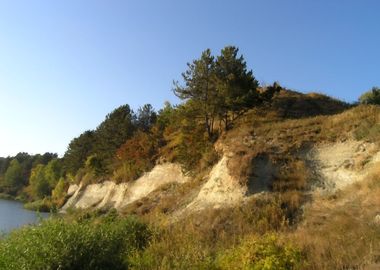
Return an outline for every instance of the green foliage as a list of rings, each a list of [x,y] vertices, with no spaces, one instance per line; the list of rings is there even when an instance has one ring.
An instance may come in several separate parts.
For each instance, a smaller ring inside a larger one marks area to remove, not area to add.
[[[54,189],[60,178],[62,173],[62,168],[61,161],[57,159],[52,159],[47,165],[39,164],[32,169],[29,181],[29,185],[27,188],[27,190],[32,199],[36,200],[38,199],[42,199],[46,197],[51,195],[51,191]]]
[[[199,122],[198,119],[193,117],[195,113],[196,108],[193,107],[191,101],[190,101],[175,108],[167,108],[170,121],[169,121],[165,128],[162,136],[165,143],[159,151],[160,156],[169,161],[175,161],[180,163],[185,171],[193,171],[207,164],[211,165],[215,159],[213,144],[208,135],[202,123]],[[159,121],[161,119],[159,115]]]
[[[145,247],[148,243],[151,234],[147,226],[131,218],[127,219],[110,218],[110,219],[103,218],[99,220],[87,219],[77,222],[71,222],[60,219],[51,219],[44,221],[38,226],[28,227],[13,232],[0,241],[0,269],[36,270],[41,269],[57,269],[68,270],[79,269],[83,270],[124,269],[128,269],[129,265],[128,257],[133,253]]]
[[[0,158],[0,192],[8,194],[12,196],[24,196],[23,192],[24,188],[28,185],[31,172],[33,168],[39,165],[44,165],[48,164],[51,160],[57,158],[57,154],[50,153],[46,153],[42,155],[39,154],[35,155],[30,155],[26,153],[18,153],[15,157]]]
[[[135,124],[135,116],[133,112],[128,105],[123,105],[116,109],[106,116],[106,118],[98,127],[95,132],[96,138],[96,144],[94,148],[94,152],[102,163],[102,167],[104,170],[103,174],[108,172],[108,167],[113,160],[117,149],[128,139],[132,137],[136,129]]]
[[[57,207],[56,206],[50,198],[43,198],[45,199],[36,200],[32,202],[28,202],[24,204],[24,208],[32,211],[45,212],[55,212],[57,211]]]
[[[61,160],[57,159],[53,159],[46,165],[45,170],[45,175],[46,179],[49,184],[50,189],[54,188],[58,182],[62,174],[62,164]]]
[[[208,49],[203,52],[200,58],[188,64],[188,69],[182,75],[185,85],[181,86],[178,82],[175,83],[174,92],[180,99],[191,101],[191,104],[195,110],[195,114],[190,117],[195,118],[202,118],[203,123],[210,139],[213,137],[215,123],[217,119],[224,122],[225,128],[228,129],[231,122],[235,120],[245,110],[261,103],[261,99],[257,89],[258,83],[254,77],[252,71],[248,71],[246,63],[242,55],[238,56],[238,48],[231,46],[227,46],[221,51],[221,55],[215,58]]]
[[[157,115],[153,108],[149,103],[139,108],[136,115],[130,108],[129,105],[124,105],[114,110],[106,116],[106,119],[99,125],[95,131],[87,131],[78,137],[72,140],[64,156],[64,165],[66,173],[75,175],[80,168],[91,167],[97,176],[103,176],[111,173],[116,152],[124,143],[132,137],[137,130],[145,132],[149,132],[157,120]],[[89,159],[90,155],[92,164],[85,164]]]
[[[30,167],[35,167],[36,165],[41,164],[45,165],[49,163],[51,160],[59,158],[58,157],[58,155],[54,153],[51,153],[47,152],[42,155],[40,154],[36,154],[35,156],[31,156],[32,162],[32,166]]]
[[[172,106],[170,102],[166,101],[164,104],[164,107],[160,110],[158,112],[156,124],[160,130],[163,130],[172,123],[176,112],[176,108],[173,106]]]
[[[221,50],[221,55],[217,57],[215,64],[216,79],[217,85],[216,87],[218,103],[217,109],[219,117],[224,121],[226,130],[229,126],[229,122],[234,120],[238,116],[245,110],[259,104],[260,98],[257,91],[258,83],[252,72],[247,70],[247,65],[242,55],[238,56],[239,49],[233,46],[228,46]]]
[[[210,49],[206,49],[201,55],[200,59],[194,60],[192,63],[188,63],[188,70],[181,74],[185,83],[185,86],[180,86],[178,82],[175,83],[174,93],[180,98],[184,100],[191,100],[194,108],[196,108],[197,114],[191,117],[202,117],[207,132],[210,138],[213,132],[213,127],[216,110],[217,95],[214,83],[215,79],[215,65],[214,56],[211,55]]]
[[[16,195],[17,191],[23,186],[23,180],[24,182],[23,175],[23,171],[19,161],[17,159],[13,159],[10,163],[10,164],[6,171],[3,179],[2,188],[5,192],[10,194],[12,195]]]
[[[4,175],[6,171],[9,166],[10,162],[11,162],[12,158],[8,157],[6,158],[0,157],[0,176]]]
[[[101,175],[102,175],[105,170],[104,165],[101,158],[99,158],[97,154],[93,154],[88,157],[85,163],[85,169],[90,172],[94,174],[97,177]]]
[[[367,104],[380,105],[380,88],[378,87],[373,87],[370,91],[366,92],[359,97],[359,102],[362,104]]]
[[[50,195],[50,188],[49,183],[45,175],[45,166],[41,164],[39,164],[32,170],[29,182],[30,182],[29,188],[31,197],[35,199],[42,199],[47,196]]]
[[[260,238],[253,236],[247,238],[238,246],[228,251],[218,258],[218,266],[222,269],[271,270],[288,270],[303,269],[303,257],[301,251],[289,244],[281,244],[275,235],[271,234]]]
[[[62,207],[65,201],[66,191],[67,187],[67,183],[63,177],[61,177],[58,182],[57,184],[52,191],[52,195],[51,196],[54,203],[58,207]]]
[[[160,142],[160,138],[149,132],[137,131],[133,137],[125,142],[118,150],[116,154],[117,159],[113,178],[118,182],[124,182],[134,180],[138,178],[141,174],[151,169],[154,165],[157,157],[157,153]]]
[[[68,173],[74,174],[83,166],[89,155],[93,153],[94,149],[95,141],[95,136],[94,131],[86,131],[78,137],[73,139],[70,143],[66,152],[63,159],[64,163],[65,171]]]
[[[136,125],[138,129],[144,131],[144,132],[148,132],[156,122],[157,118],[157,115],[153,108],[151,104],[145,104],[145,105],[139,108],[137,114]]]
[[[204,128],[188,119],[183,121],[181,129],[178,135],[179,143],[177,147],[177,161],[181,163],[182,166],[185,171],[193,171],[198,168],[201,164],[203,157],[206,157],[210,155],[210,153],[214,153],[214,148],[213,143],[208,140],[207,133],[204,132]]]

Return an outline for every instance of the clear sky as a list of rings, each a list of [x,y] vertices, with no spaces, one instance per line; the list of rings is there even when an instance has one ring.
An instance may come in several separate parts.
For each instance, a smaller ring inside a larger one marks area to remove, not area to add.
[[[305,92],[318,91],[349,101],[354,101],[363,92],[380,83],[380,0],[245,0],[194,0],[190,1],[172,0],[134,0],[63,0],[0,0],[0,156],[13,155],[22,150],[32,153],[57,152],[62,155],[71,139],[88,129],[94,129],[104,119],[105,115],[118,106],[127,103],[136,108],[146,102],[159,109],[165,101],[177,102],[171,91],[173,79],[180,79],[180,73],[186,69],[186,63],[199,56],[204,49],[209,48],[216,54],[226,45],[235,45],[239,47],[258,80],[267,83],[278,81],[286,87]]]

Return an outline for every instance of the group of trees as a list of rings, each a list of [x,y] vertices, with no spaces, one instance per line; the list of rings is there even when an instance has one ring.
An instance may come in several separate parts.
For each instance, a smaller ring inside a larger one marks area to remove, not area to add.
[[[188,69],[182,74],[184,85],[174,82],[174,93],[185,102],[177,106],[166,103],[163,109],[156,112],[150,104],[144,105],[135,112],[127,104],[119,107],[106,116],[105,120],[94,130],[87,131],[71,141],[63,158],[63,169],[65,173],[73,176],[90,174],[90,178],[101,178],[113,176],[116,181],[126,181],[137,178],[141,173],[152,168],[159,156],[167,160],[178,161],[182,163],[186,169],[193,169],[212,147],[212,142],[222,130],[230,128],[234,120],[249,109],[271,99],[279,87],[275,85],[264,91],[259,91],[258,83],[253,74],[248,68],[243,56],[239,54],[238,48],[232,46],[224,47],[219,56],[213,56],[209,49],[205,50],[199,58],[188,64]]]
[[[34,199],[42,199],[46,197],[51,195],[52,191],[56,186],[62,176],[62,164],[61,160],[57,159],[52,159],[47,165],[41,164],[36,165],[31,171],[29,181],[29,185],[27,189],[28,194]]]
[[[73,139],[70,143],[66,152],[63,158],[65,171],[73,175],[77,173],[79,169],[85,167],[86,161],[89,168],[92,168],[98,176],[106,174],[111,172],[117,150],[128,140],[132,138],[137,131],[148,132],[152,126],[156,121],[157,115],[152,106],[147,104],[138,109],[137,113],[133,112],[128,104],[119,107],[106,116],[106,119],[94,130],[86,131],[78,137]]]
[[[13,196],[32,197],[36,199],[48,194],[51,189],[55,187],[57,181],[61,175],[60,164],[60,160],[58,159],[57,154],[49,153],[34,155],[30,155],[26,153],[19,153],[14,157],[0,158],[0,193],[5,193]],[[41,177],[43,171],[46,175],[46,180]],[[45,184],[47,181],[49,185]]]
[[[270,92],[261,93],[257,90],[259,85],[251,70],[248,70],[246,62],[243,56],[239,54],[239,48],[232,46],[228,46],[221,50],[221,54],[216,57],[212,55],[210,49],[205,50],[199,58],[188,64],[188,69],[182,74],[184,85],[182,85],[178,82],[175,82],[174,93],[181,99],[187,101],[188,105],[191,106],[196,116],[202,117],[205,128],[209,137],[213,137],[216,121],[219,121],[219,130],[222,122],[225,130],[231,127],[233,121],[248,109],[260,104],[264,101],[272,98],[273,94],[269,95]]]

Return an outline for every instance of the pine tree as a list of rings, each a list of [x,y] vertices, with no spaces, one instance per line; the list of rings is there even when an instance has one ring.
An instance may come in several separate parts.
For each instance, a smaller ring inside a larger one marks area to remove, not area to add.
[[[239,48],[232,46],[228,46],[221,50],[221,55],[217,57],[215,67],[218,102],[218,115],[225,125],[225,129],[229,128],[231,122],[233,121],[245,111],[250,108],[260,103],[260,99],[259,94],[257,90],[258,86],[258,82],[253,75],[252,71],[247,71],[247,65],[242,55],[238,56]]]
[[[182,75],[185,85],[186,86],[182,86],[177,82],[174,83],[174,94],[183,100],[188,100],[202,118],[208,135],[211,139],[213,133],[213,129],[216,112],[215,106],[216,104],[215,74],[215,63],[214,58],[211,54],[211,50],[207,49],[201,55],[200,59],[195,60],[191,63],[188,63],[188,68]]]

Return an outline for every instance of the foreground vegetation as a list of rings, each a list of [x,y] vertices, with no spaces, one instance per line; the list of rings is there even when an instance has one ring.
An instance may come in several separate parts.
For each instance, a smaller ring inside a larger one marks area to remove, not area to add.
[[[186,269],[266,269],[270,270],[285,269],[365,269],[371,265],[376,269],[380,253],[380,227],[373,219],[380,204],[378,198],[380,191],[379,166],[369,173],[367,179],[332,197],[326,198],[315,198],[315,203],[307,208],[300,223],[291,225],[288,210],[279,203],[279,199],[271,195],[259,198],[254,198],[239,207],[231,209],[209,210],[198,212],[176,223],[169,223],[166,217],[153,212],[142,217],[122,216],[113,211],[107,212],[70,212],[64,218],[56,217],[44,221],[39,225],[16,230],[0,239],[0,269],[26,269],[30,270],[49,269]]]
[[[44,221],[38,226],[24,228],[13,232],[0,240],[0,269],[23,269],[27,270],[42,269],[172,269],[299,269],[302,264],[303,256],[299,250],[291,245],[282,243],[275,234],[268,234],[262,237],[253,235],[245,239],[238,245],[225,250],[217,247],[205,244],[205,240],[199,239],[200,235],[188,230],[180,233],[177,228],[163,230],[156,227],[149,227],[133,218],[124,218],[118,217],[112,213],[98,218],[95,213],[69,216],[65,219],[53,218]]]
[[[40,225],[33,227],[27,227],[13,232],[5,237],[0,243],[0,269],[26,269],[24,270],[40,269],[127,269],[130,264],[128,257],[137,251],[146,247],[151,236],[151,233],[147,226],[131,218],[127,219],[120,219],[110,216],[97,219],[92,218],[78,219],[74,221],[64,220],[60,218],[45,220]]]

